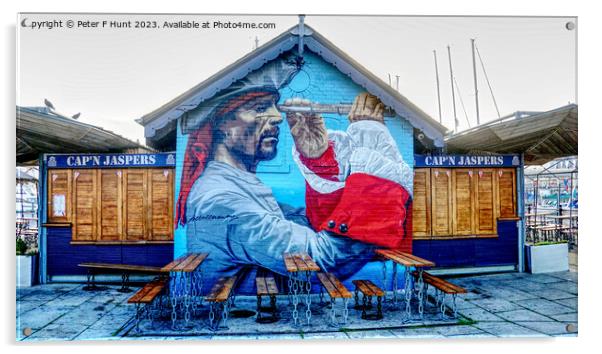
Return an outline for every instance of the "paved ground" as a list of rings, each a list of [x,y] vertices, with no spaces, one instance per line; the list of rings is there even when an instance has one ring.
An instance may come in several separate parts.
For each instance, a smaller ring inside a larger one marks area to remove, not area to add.
[[[512,273],[455,278],[451,281],[464,287],[470,292],[459,298],[458,303],[460,318],[456,320],[442,320],[432,306],[428,306],[424,320],[410,323],[402,323],[403,312],[395,309],[391,303],[385,304],[385,319],[381,321],[367,321],[359,319],[359,312],[350,307],[349,322],[341,329],[324,325],[324,317],[328,309],[314,300],[311,326],[293,327],[289,315],[288,302],[284,297],[278,300],[283,319],[274,324],[260,326],[251,318],[235,318],[228,322],[229,329],[213,333],[206,328],[206,314],[201,312],[200,316],[190,322],[195,324],[183,332],[170,330],[169,321],[157,321],[152,327],[147,320],[141,327],[143,336],[136,335],[133,329],[134,307],[125,303],[131,294],[123,294],[116,291],[119,286],[110,286],[106,290],[95,292],[82,291],[82,284],[50,284],[17,290],[17,317],[16,340],[129,340],[134,339],[163,340],[186,339],[308,339],[369,338],[518,337],[577,336],[577,272],[563,272],[543,275]],[[254,309],[255,298],[237,297],[236,308]]]

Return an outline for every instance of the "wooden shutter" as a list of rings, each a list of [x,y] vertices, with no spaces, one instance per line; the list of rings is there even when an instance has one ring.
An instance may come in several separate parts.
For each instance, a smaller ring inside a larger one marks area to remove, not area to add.
[[[166,169],[149,169],[149,189],[148,197],[149,205],[148,210],[149,240],[160,241],[173,240],[173,169],[164,168]]]
[[[448,169],[443,169],[437,168],[431,170],[432,206],[432,236],[448,236],[452,234],[452,213],[451,206],[452,202],[451,183],[451,171]]]
[[[82,170],[73,170],[73,197],[72,201],[73,205],[72,222],[73,220],[72,235],[73,241],[96,241],[96,234],[97,192],[97,175],[96,170]]]
[[[474,169],[474,177],[476,178],[475,199],[475,212],[476,234],[496,234],[497,230],[496,219],[496,211],[495,184],[495,176],[496,170],[492,169]]]
[[[452,169],[452,190],[453,234],[456,235],[467,235],[474,234],[474,224],[473,213],[474,209],[473,202],[473,181],[475,177],[472,170],[468,169]]]
[[[123,178],[123,207],[124,229],[124,240],[129,241],[143,241],[146,237],[146,200],[147,189],[146,185],[148,170],[144,169],[127,169],[122,172]]]
[[[47,199],[47,212],[48,210],[47,221],[50,223],[71,222],[71,179],[72,171],[64,169],[49,169],[47,175],[47,186],[48,190]],[[55,210],[55,205],[58,206],[64,205],[65,208],[61,207]]]
[[[498,169],[497,171],[499,208],[499,216],[503,218],[508,217],[516,217],[516,186],[515,169]]]
[[[98,217],[97,224],[99,225],[98,236],[98,241],[120,241],[122,237],[122,170],[116,169],[101,170],[98,170],[99,187],[98,194]]]
[[[412,205],[412,214],[413,236],[417,238],[431,236],[431,178],[430,169],[414,169],[414,180],[413,189],[414,197]]]

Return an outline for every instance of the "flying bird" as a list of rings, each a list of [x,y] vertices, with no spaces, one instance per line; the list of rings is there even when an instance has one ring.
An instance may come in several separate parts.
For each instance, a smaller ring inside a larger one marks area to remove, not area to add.
[[[79,112],[75,114],[71,117],[76,120],[80,117],[81,113],[82,112]]]
[[[54,106],[49,100],[45,99],[44,99],[44,104],[49,108],[53,110],[56,108]]]

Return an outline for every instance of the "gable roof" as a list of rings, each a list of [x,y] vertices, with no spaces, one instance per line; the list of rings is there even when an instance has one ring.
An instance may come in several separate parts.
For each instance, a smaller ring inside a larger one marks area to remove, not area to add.
[[[201,103],[209,99],[232,84],[285,52],[295,49],[301,52],[306,49],[318,55],[323,59],[351,78],[351,80],[379,98],[386,106],[390,107],[400,116],[408,120],[412,126],[422,131],[438,147],[442,147],[447,129],[395,90],[317,32],[302,22],[297,26],[293,27],[271,40],[177,97],[153,111],[136,120],[140,124],[144,126],[148,145],[155,146],[158,141],[170,135],[175,129],[175,121],[186,112],[195,108]]]

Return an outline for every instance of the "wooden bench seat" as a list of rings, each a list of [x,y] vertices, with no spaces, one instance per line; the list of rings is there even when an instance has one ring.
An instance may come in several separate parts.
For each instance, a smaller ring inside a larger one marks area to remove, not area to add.
[[[117,291],[124,292],[132,291],[129,288],[129,276],[131,273],[152,274],[161,274],[162,272],[160,267],[159,267],[125,264],[103,263],[93,263],[89,262],[77,264],[80,267],[87,268],[87,283],[83,290],[97,290],[98,288],[95,281],[95,276],[102,273],[106,274],[119,273],[122,277],[122,287]]]
[[[255,280],[256,284],[257,294],[257,316],[256,321],[259,323],[272,323],[278,320],[277,314],[276,297],[279,293],[278,287],[277,287],[275,279],[271,276],[257,276]],[[270,308],[262,308],[262,296],[269,296],[270,300]],[[262,311],[267,310],[271,312],[271,316],[267,317],[262,317]]]
[[[209,317],[211,329],[216,330],[219,328],[219,323],[223,318],[224,326],[226,326],[235,287],[236,287],[239,276],[235,275],[233,276],[220,278],[213,286],[210,292],[206,295],[205,300],[209,303],[210,307]],[[221,318],[216,318],[216,311],[219,317],[219,307],[221,307]]]
[[[150,282],[140,289],[132,296],[128,299],[127,303],[136,305],[135,328],[138,333],[140,330],[140,323],[144,312],[149,312],[150,316],[149,317],[152,323],[153,317],[151,306],[156,305],[156,299],[163,294],[168,284],[168,278],[157,278]]]
[[[156,279],[148,283],[142,288],[139,290],[132,296],[128,299],[128,303],[136,303],[149,304],[153,302],[161,293],[167,285],[167,279],[163,278],[159,278],[161,279]]]
[[[433,275],[427,272],[422,272],[422,278],[428,289],[429,285],[434,287],[436,290],[435,298],[436,300],[436,304],[439,308],[442,316],[445,316],[445,295],[452,295],[452,310],[455,318],[457,315],[456,296],[459,294],[463,294],[467,293],[467,290],[459,286],[448,281]],[[416,279],[419,275],[419,273],[415,271],[412,273]],[[428,291],[424,291],[425,296]],[[441,300],[439,295],[439,294],[441,294]]]
[[[348,313],[347,304],[349,299],[352,298],[352,294],[349,291],[340,281],[334,274],[330,273],[325,273],[319,272],[317,276],[321,284],[321,290],[320,297],[322,298],[324,288],[326,290],[330,298],[331,306],[330,321],[332,325],[336,324],[336,320],[335,305],[337,299],[342,299],[343,303],[343,323],[347,323]]]
[[[435,276],[427,272],[423,272],[423,281],[428,284],[434,287],[447,294],[462,294],[467,293],[466,289],[452,283],[441,278]],[[417,272],[414,272],[414,276],[418,276]]]
[[[383,318],[382,309],[382,299],[385,294],[384,291],[377,286],[370,280],[353,280],[352,282],[355,286],[355,301],[356,309],[361,309],[362,313],[361,318],[371,320],[379,320]],[[377,298],[377,310],[376,314],[368,314],[366,310],[372,306],[372,300],[373,296]],[[360,306],[359,299],[359,295],[360,291],[362,294],[362,303]]]

